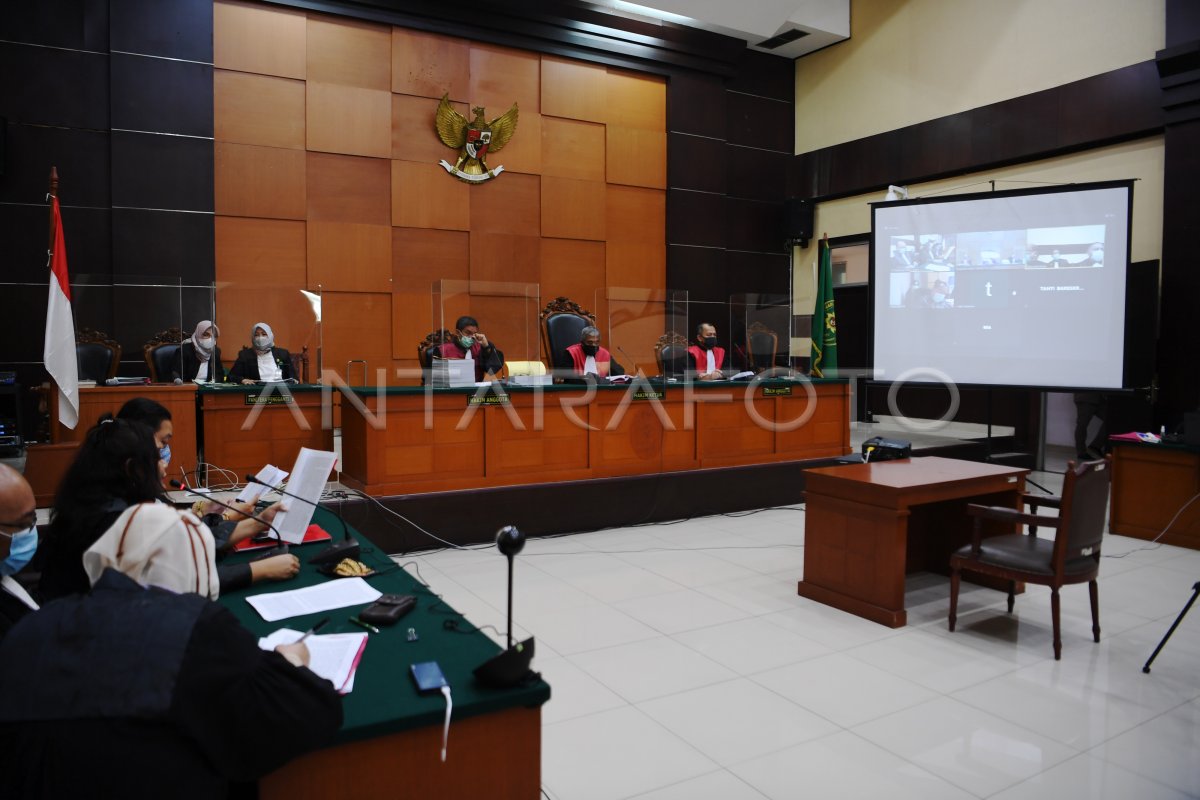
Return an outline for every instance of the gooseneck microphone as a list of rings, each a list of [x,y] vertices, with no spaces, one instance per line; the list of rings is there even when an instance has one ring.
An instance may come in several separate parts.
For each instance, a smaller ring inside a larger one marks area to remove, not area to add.
[[[509,687],[522,682],[530,673],[530,666],[535,650],[534,637],[514,644],[513,637],[512,603],[513,593],[513,568],[514,556],[524,548],[525,536],[516,526],[509,525],[501,528],[496,535],[497,549],[508,559],[508,614],[507,649],[482,664],[473,671],[476,678],[485,685],[497,687]]]
[[[343,541],[332,543],[308,560],[308,563],[321,566],[335,564],[347,558],[357,559],[361,553],[361,545],[350,536],[349,528],[343,516],[331,508],[325,508],[338,519],[343,531]],[[270,484],[252,475],[248,474],[244,476],[247,482],[263,486],[282,495],[298,500],[317,508],[319,504]]]
[[[283,541],[278,531],[273,524],[256,515],[245,512],[233,506],[204,493],[194,490],[177,480],[172,479],[167,482],[174,488],[191,494],[235,512],[247,518],[252,519],[264,525],[273,533],[278,546],[262,557],[279,554],[285,554],[289,552],[287,543]]]

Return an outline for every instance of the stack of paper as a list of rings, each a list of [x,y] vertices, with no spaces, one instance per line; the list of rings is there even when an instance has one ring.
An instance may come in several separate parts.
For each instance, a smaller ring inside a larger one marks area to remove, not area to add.
[[[305,643],[310,655],[309,669],[318,676],[329,680],[342,695],[352,691],[355,673],[365,648],[367,633],[348,633],[343,634],[317,635],[309,636]],[[276,646],[294,643],[303,636],[303,632],[284,628],[258,640],[259,647],[264,650],[274,650]]]
[[[267,621],[275,621],[286,618],[351,606],[370,604],[383,594],[360,578],[343,578],[296,590],[277,592],[269,592],[247,597],[247,602]]]
[[[256,502],[268,491],[272,488],[280,486],[290,474],[272,465],[268,464],[261,469],[255,477],[263,483],[248,482],[237,497],[238,503]]]

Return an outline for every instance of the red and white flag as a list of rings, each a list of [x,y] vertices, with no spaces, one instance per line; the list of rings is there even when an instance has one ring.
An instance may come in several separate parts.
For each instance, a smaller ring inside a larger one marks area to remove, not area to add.
[[[78,425],[79,402],[78,365],[66,252],[58,198],[52,195],[53,244],[49,256],[50,275],[44,350],[44,363],[59,392],[59,421],[70,430]]]

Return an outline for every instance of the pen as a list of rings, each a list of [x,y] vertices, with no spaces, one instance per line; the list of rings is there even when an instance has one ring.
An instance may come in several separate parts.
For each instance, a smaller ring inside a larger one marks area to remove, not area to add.
[[[352,623],[369,631],[369,632],[378,634],[380,632],[377,627],[361,620],[357,617],[352,617],[348,620]]]
[[[326,617],[317,623],[300,637],[295,643],[302,643],[311,635],[317,632],[329,622],[330,618]]]

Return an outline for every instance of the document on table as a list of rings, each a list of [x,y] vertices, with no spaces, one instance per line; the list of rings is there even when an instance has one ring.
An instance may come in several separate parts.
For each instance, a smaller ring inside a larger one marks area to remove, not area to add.
[[[368,635],[364,633],[346,633],[344,634],[312,635],[305,642],[310,655],[309,669],[318,676],[329,680],[342,695],[352,691],[355,673],[365,647]],[[282,628],[265,637],[259,639],[258,644],[261,649],[270,651],[281,645],[294,643],[303,636],[302,632],[287,628]]]
[[[255,503],[269,490],[282,484],[289,474],[288,472],[281,470],[273,465],[269,464],[261,469],[255,477],[263,483],[248,482],[237,497],[237,502],[242,503],[250,502]]]
[[[285,496],[284,509],[275,517],[274,524],[282,539],[288,543],[297,544],[302,542],[307,528],[311,521],[314,511],[337,459],[335,452],[302,448],[291,471],[291,478],[287,486],[289,496]]]
[[[272,621],[329,610],[374,602],[383,594],[360,578],[334,579],[318,585],[288,591],[263,593],[248,597],[246,601],[267,621]]]

